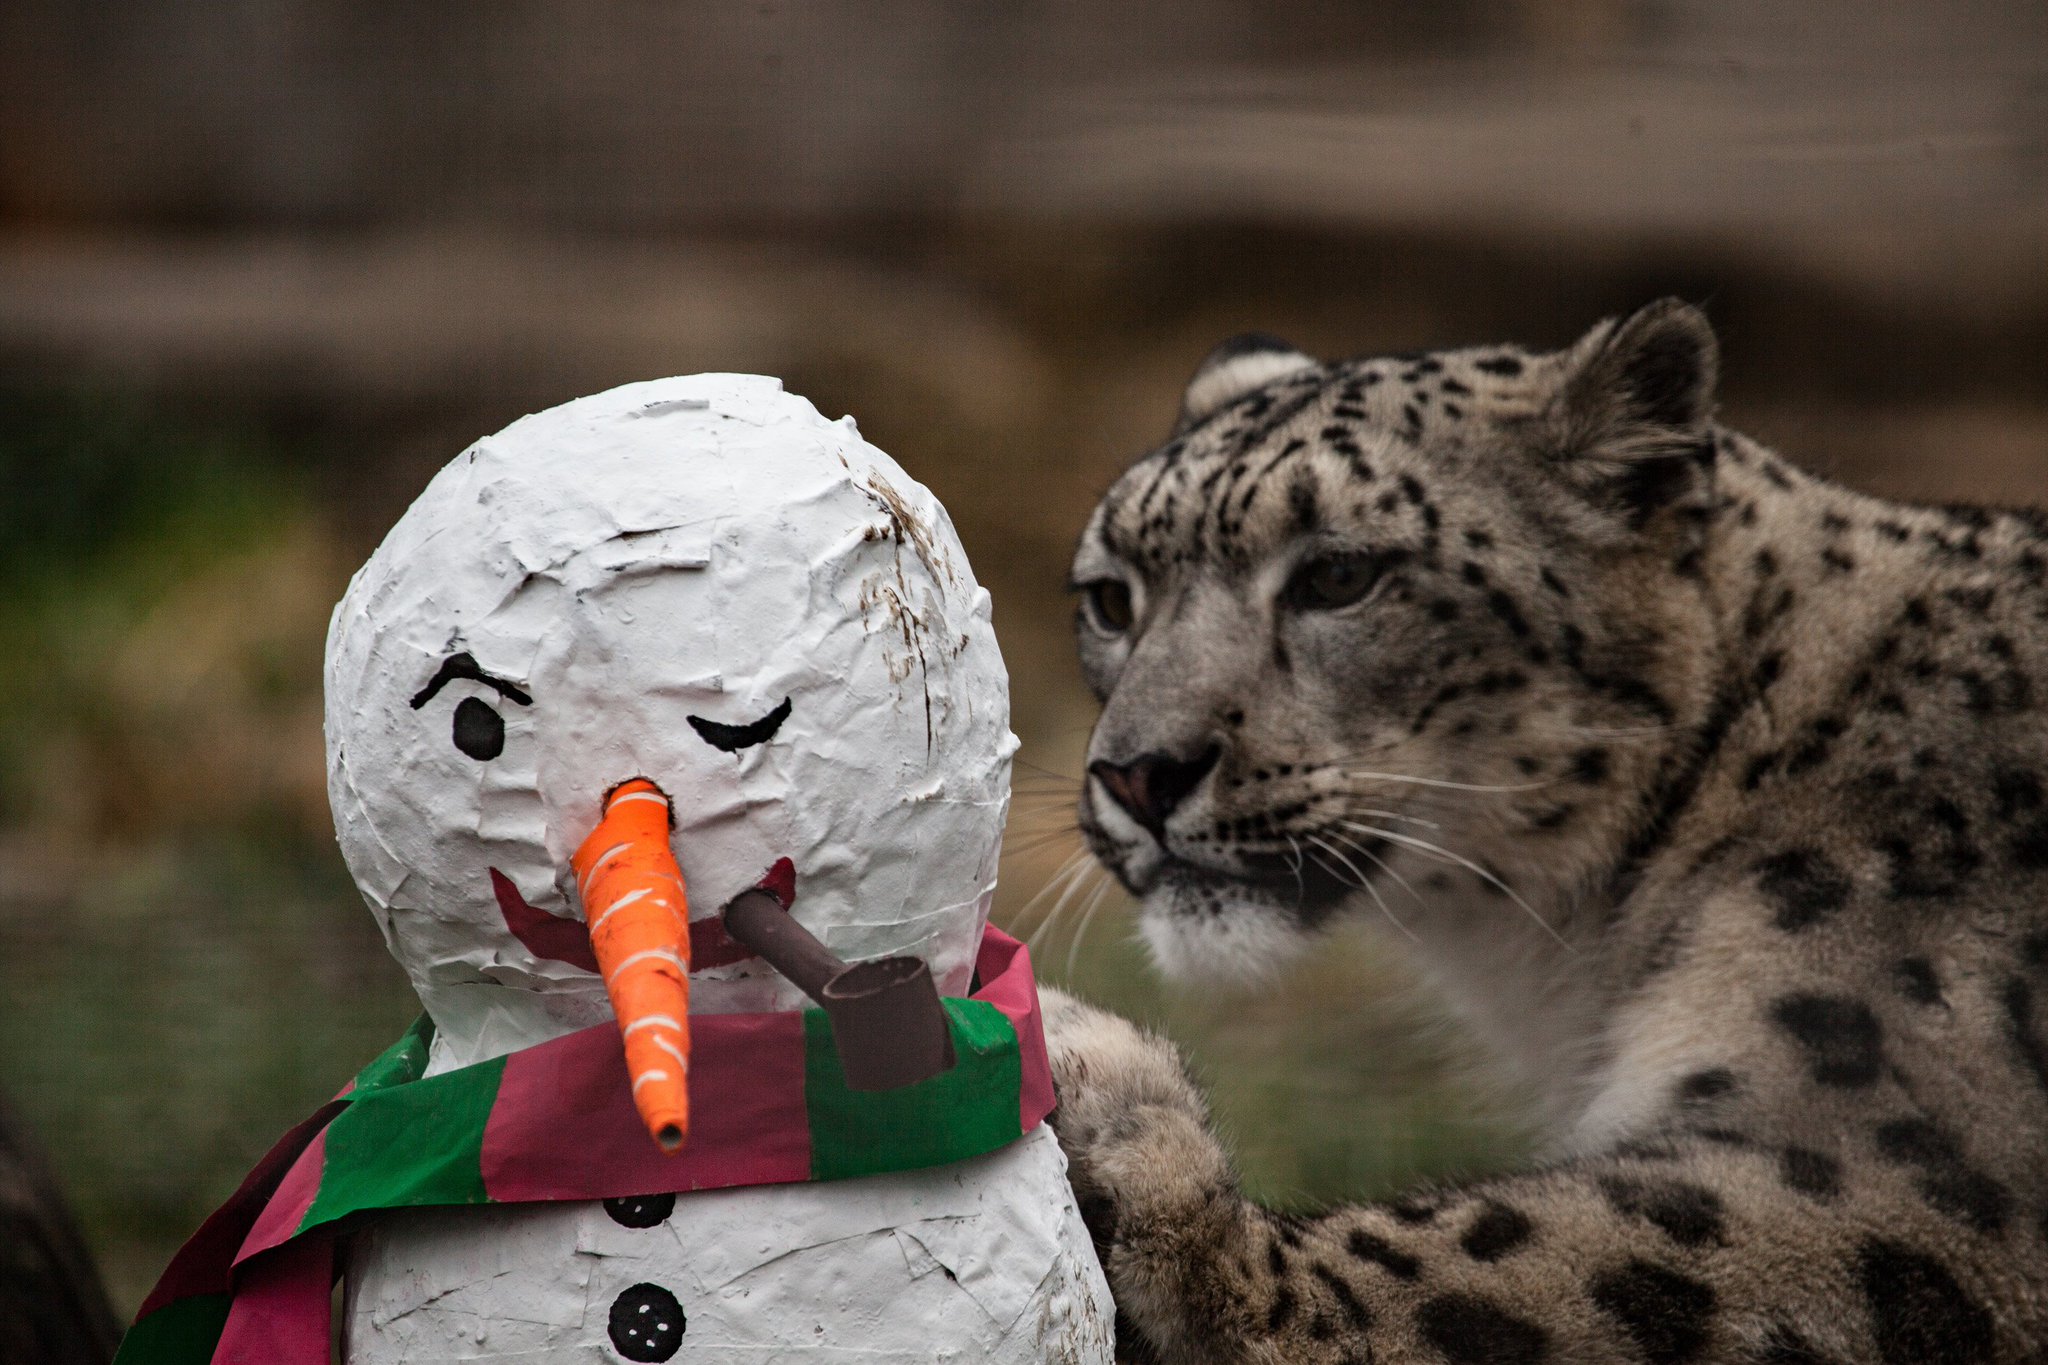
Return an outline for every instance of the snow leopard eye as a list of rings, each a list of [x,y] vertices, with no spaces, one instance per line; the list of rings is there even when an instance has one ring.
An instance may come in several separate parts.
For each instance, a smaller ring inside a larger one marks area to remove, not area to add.
[[[1317,556],[1298,566],[1281,594],[1286,604],[1298,610],[1327,611],[1349,606],[1363,598],[1380,577],[1380,565],[1371,556],[1353,553],[1337,553]]]
[[[1135,619],[1133,597],[1127,584],[1115,579],[1100,579],[1082,585],[1086,613],[1091,625],[1105,635],[1122,635],[1130,629]]]

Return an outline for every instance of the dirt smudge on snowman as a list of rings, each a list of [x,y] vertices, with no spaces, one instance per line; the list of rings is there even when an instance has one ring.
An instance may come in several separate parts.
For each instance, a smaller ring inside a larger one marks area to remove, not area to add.
[[[933,582],[956,582],[949,560],[913,507],[880,475],[871,473],[861,487],[886,518],[886,524],[868,527],[862,537],[867,541],[889,540],[894,547],[893,576],[877,572],[862,584],[859,603],[864,623],[873,630],[872,609],[879,608],[888,614],[886,629],[902,638],[905,654],[887,658],[891,680],[905,683],[914,667],[920,678],[929,757],[934,737],[933,702],[924,639],[930,629],[927,619],[913,604],[913,592],[905,571],[903,551],[907,543]]]

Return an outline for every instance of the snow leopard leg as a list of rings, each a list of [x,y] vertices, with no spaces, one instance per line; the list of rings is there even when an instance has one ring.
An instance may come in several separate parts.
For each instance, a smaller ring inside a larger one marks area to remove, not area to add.
[[[1729,1133],[1652,1136],[1607,1154],[1410,1199],[1298,1217],[1264,1210],[1242,1196],[1227,1156],[1209,1131],[1205,1106],[1170,1045],[1108,1014],[1047,991],[1047,1021],[1060,1106],[1053,1119],[1119,1307],[1119,1357],[1137,1361],[1451,1362],[1455,1365],[1723,1361],[1800,1365],[1863,1361],[1947,1365],[2021,1358],[2031,1323],[2000,1270],[2002,1257],[2044,1255],[2037,1220],[1971,1218],[1966,1200],[1943,1210],[1914,1192],[1910,1166],[1852,1165],[1829,1153],[1752,1144]]]

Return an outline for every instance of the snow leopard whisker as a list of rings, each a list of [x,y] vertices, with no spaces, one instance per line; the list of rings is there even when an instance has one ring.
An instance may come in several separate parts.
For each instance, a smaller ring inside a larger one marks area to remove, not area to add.
[[[1324,830],[1324,834],[1350,848],[1369,860],[1405,890],[1418,905],[1426,907],[1426,903],[1410,882],[1382,858],[1350,836],[1338,833],[1333,830]]]
[[[1351,768],[1347,765],[1331,765],[1339,768],[1350,778],[1408,784],[1432,788],[1484,793],[1507,793],[1533,790],[1549,785],[1551,780],[1519,784],[1500,785],[1467,783],[1425,777]]]
[[[1026,939],[1027,948],[1034,948],[1056,920],[1072,884],[1084,874],[1091,861],[1091,854],[1085,848],[1076,851],[1065,860],[1016,914],[1013,921],[1021,928],[1033,909],[1049,895],[1058,894],[1059,898],[1053,909],[1045,914],[1030,931]]]
[[[1291,850],[1290,854],[1297,883],[1297,897],[1304,900],[1307,894],[1304,857],[1299,840],[1294,836],[1283,831],[1282,835]]]
[[[1352,814],[1391,820],[1398,822],[1419,825],[1433,830],[1442,828],[1442,823],[1435,821],[1376,808],[1361,808],[1348,812]]]
[[[1093,860],[1083,863],[1061,892],[1048,919],[1052,925],[1063,927],[1069,920],[1070,912],[1076,910],[1093,885],[1092,877],[1106,875]],[[1057,936],[1059,929],[1054,927],[1047,935],[1048,949]]]
[[[1452,863],[1470,871],[1498,889],[1512,900],[1557,943],[1568,951],[1576,950],[1517,892],[1504,880],[1480,864],[1426,840],[1377,827],[1346,821],[1339,821],[1344,827],[1410,847],[1428,856]]]
[[[1337,847],[1320,836],[1311,834],[1306,837],[1311,844],[1327,852],[1352,873],[1358,887],[1370,895],[1388,921],[1412,941],[1420,942],[1415,933],[1396,916],[1369,877],[1365,876]],[[1342,876],[1325,865],[1325,869],[1342,881]]]
[[[1044,849],[1073,841],[1079,834],[1078,827],[1069,824],[1050,829],[1026,833],[1019,837],[1005,840],[1001,853],[1005,859],[1038,852]]]
[[[1074,979],[1081,947],[1096,915],[1113,885],[1105,875],[1098,882],[1083,911],[1068,950],[1064,980],[1070,982]]]

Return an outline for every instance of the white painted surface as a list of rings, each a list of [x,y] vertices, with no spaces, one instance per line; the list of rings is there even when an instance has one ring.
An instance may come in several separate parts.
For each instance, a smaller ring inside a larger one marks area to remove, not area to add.
[[[818,1185],[750,1188],[680,1196],[666,1221],[646,1230],[622,1226],[599,1204],[516,1205],[411,1211],[372,1220],[350,1245],[345,1358],[353,1365],[433,1365],[443,1361],[616,1362],[625,1359],[609,1337],[613,1305],[623,1291],[648,1282],[672,1292],[685,1320],[674,1362],[963,1362],[1108,1364],[1112,1354],[1113,1307],[1086,1232],[1067,1192],[1063,1159],[1051,1131],[1043,1127],[998,1153],[934,1170]]]

